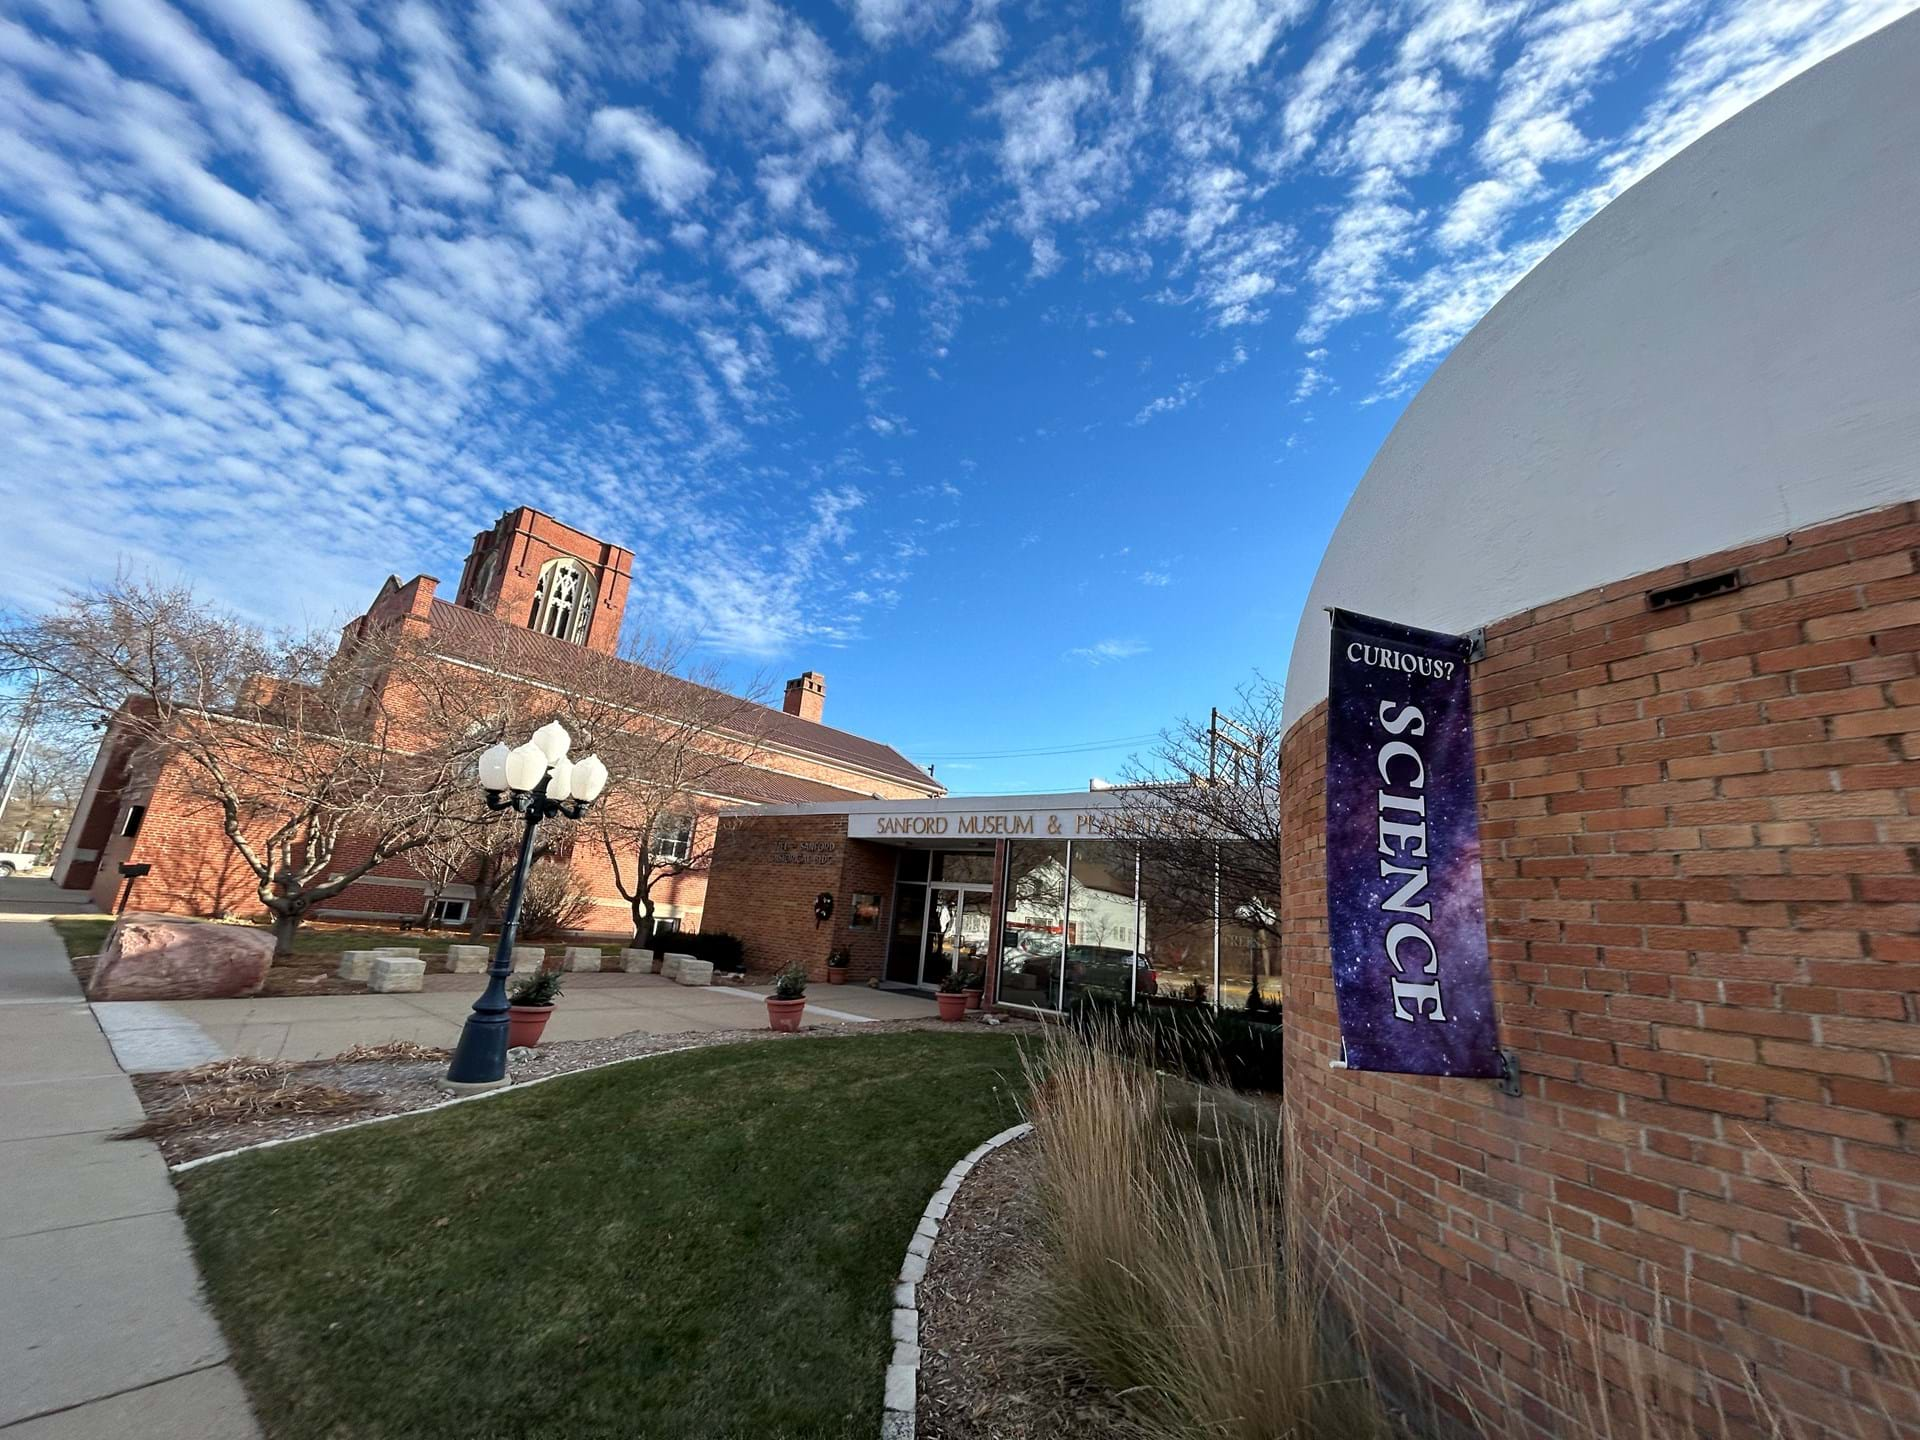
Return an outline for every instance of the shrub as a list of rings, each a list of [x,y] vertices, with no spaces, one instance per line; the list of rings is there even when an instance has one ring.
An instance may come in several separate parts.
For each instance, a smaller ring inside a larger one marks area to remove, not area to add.
[[[796,961],[785,968],[776,976],[774,984],[774,997],[781,1000],[792,1000],[804,998],[808,980],[806,968],[802,963]]]
[[[585,927],[593,915],[594,907],[592,897],[577,887],[569,867],[563,863],[545,863],[534,866],[529,872],[520,910],[518,933],[521,938],[531,941],[558,939]]]
[[[689,955],[712,964],[716,971],[735,973],[745,971],[745,943],[737,936],[722,931],[676,932],[669,938],[658,941],[655,947],[672,953]]]
[[[1056,1029],[1029,1063],[1029,1112],[1039,1153],[1040,1262],[1027,1321],[1042,1347],[1099,1377],[1149,1439],[1268,1440],[1284,1436],[1331,1440],[1384,1440],[1392,1433],[1385,1407],[1321,1274],[1300,1259],[1307,1236],[1287,1205],[1283,1142],[1278,1116],[1227,1093],[1159,1078],[1134,1050],[1138,1035],[1105,1022],[1080,1043]],[[1193,1089],[1191,1130],[1176,1122],[1176,1092]]]
[[[842,969],[847,968],[851,965],[852,955],[850,947],[842,946],[831,950],[828,957],[828,968]]]
[[[1240,1090],[1282,1093],[1284,1086],[1279,1001],[1264,1001],[1260,1010],[1217,1009],[1182,999],[1143,996],[1131,1004],[1122,996],[1098,990],[1084,993],[1070,1004],[1066,1016],[1074,1030],[1087,1038],[1110,1029],[1155,1065],[1205,1082],[1224,1082]]]
[[[525,977],[514,984],[509,993],[510,1004],[526,1006],[552,1006],[563,988],[562,972],[543,969]]]
[[[967,977],[960,971],[956,969],[949,971],[947,975],[943,977],[938,986],[938,992],[946,994],[961,994],[967,987]]]

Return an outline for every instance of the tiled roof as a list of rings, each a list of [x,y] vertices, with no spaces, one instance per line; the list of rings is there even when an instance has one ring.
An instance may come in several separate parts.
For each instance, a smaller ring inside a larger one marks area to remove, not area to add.
[[[754,804],[791,804],[821,802],[844,802],[871,799],[870,793],[751,766],[743,765],[722,775],[711,777],[703,782],[701,789],[726,800]]]
[[[532,680],[558,685],[578,669],[578,647],[573,643],[507,624],[480,612],[435,599],[428,619],[435,643],[451,655],[503,665]],[[833,765],[868,771],[935,795],[945,790],[892,747],[766,706],[755,706],[760,743],[799,753]],[[841,798],[861,792],[744,767],[763,788],[772,784],[796,793],[767,794],[766,802],[781,803]],[[692,691],[706,690],[687,681],[674,681]],[[819,793],[797,793],[800,786]],[[760,797],[740,795],[743,800]]]

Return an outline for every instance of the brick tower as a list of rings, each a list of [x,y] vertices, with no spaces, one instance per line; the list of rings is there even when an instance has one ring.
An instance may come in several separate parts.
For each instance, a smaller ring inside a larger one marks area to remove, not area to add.
[[[523,505],[504,513],[491,529],[477,533],[463,571],[455,602],[516,626],[533,629],[609,654],[616,648],[631,576],[633,552],[601,541]]]

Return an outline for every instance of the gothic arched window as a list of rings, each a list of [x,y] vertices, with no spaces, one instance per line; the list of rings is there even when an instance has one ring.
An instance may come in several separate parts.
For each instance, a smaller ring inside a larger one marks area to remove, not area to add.
[[[593,606],[594,588],[590,572],[579,561],[569,558],[549,561],[542,569],[533,603],[529,626],[540,633],[575,642],[584,641]]]
[[[476,608],[482,605],[491,593],[497,567],[498,551],[489,550],[482,557],[476,569],[472,585],[469,591],[468,603]]]

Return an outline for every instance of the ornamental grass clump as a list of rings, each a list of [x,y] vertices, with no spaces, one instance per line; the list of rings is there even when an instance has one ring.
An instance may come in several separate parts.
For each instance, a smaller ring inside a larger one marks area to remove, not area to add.
[[[1088,1036],[1055,1030],[1029,1064],[1030,1114],[1041,1159],[1039,1186],[1042,1261],[1032,1281],[1030,1324],[1037,1342],[1068,1364],[1089,1370],[1124,1404],[1144,1436],[1237,1440],[1312,1437],[1316,1440],[1384,1440],[1393,1433],[1358,1346],[1340,1319],[1324,1278],[1299,1257],[1301,1236],[1286,1202],[1283,1145],[1277,1115],[1229,1094],[1158,1076],[1131,1052],[1124,1032],[1111,1029]]]

